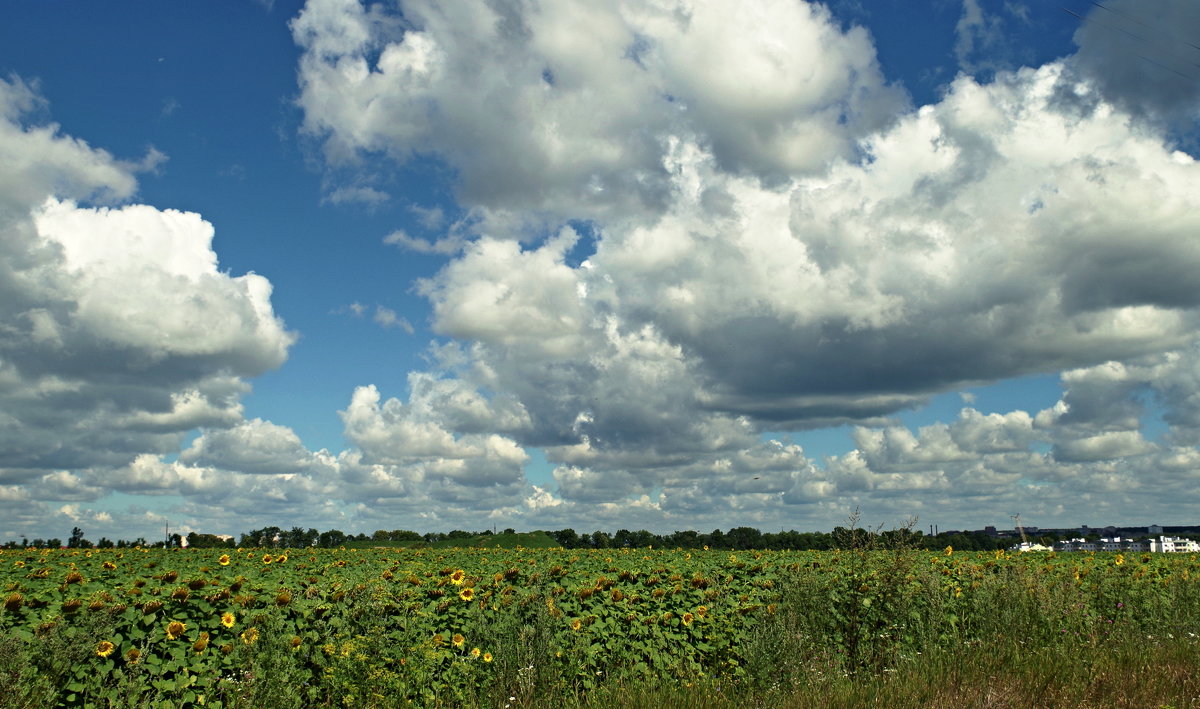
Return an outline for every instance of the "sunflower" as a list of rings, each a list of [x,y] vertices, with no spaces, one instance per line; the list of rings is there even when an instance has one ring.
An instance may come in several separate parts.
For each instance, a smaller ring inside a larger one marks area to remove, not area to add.
[[[690,626],[694,619],[693,614],[689,612],[685,612],[681,619],[685,626]]]
[[[106,640],[100,642],[96,645],[95,652],[99,657],[106,658],[110,656],[115,651],[116,647],[112,642]]]
[[[572,621],[571,626],[572,630],[577,631],[581,629],[582,625],[582,620],[577,618]]]
[[[102,568],[109,571],[114,570],[117,568],[116,564],[110,561],[103,561]]]
[[[477,646],[470,651],[471,658],[479,658],[481,655],[481,651]]]
[[[464,646],[465,640],[464,636],[456,633],[452,638],[452,643],[455,648],[460,648]]]
[[[269,554],[264,554],[262,557],[262,563],[267,564],[271,564],[274,558]]]
[[[290,641],[290,645],[292,649],[298,649],[302,643],[302,639],[298,636],[293,636]]]
[[[432,641],[434,645],[440,647],[445,641],[444,636],[440,633],[438,633],[433,636]]]
[[[464,601],[471,601],[473,598],[474,592],[472,588],[468,587],[462,589],[459,594],[460,599]]]
[[[259,638],[259,632],[256,628],[252,627],[241,634],[241,638],[244,644],[249,645],[254,643]]]
[[[708,612],[707,607],[702,605],[697,608],[696,612],[696,616],[700,618],[705,618]]]
[[[276,557],[275,561],[278,563],[283,563],[287,561],[289,557],[285,554]]]
[[[210,640],[210,636],[208,632],[205,631],[200,633],[200,637],[193,645],[193,650],[197,653],[201,653],[207,649]]]
[[[489,652],[484,652],[482,658],[484,662],[489,663],[493,661],[493,655]]]
[[[227,611],[222,614],[220,621],[223,626],[227,628],[231,628],[236,622],[236,616],[231,612]]]
[[[218,560],[218,564],[222,566],[227,566],[230,564],[231,560],[230,556],[227,554],[222,554]]]
[[[456,569],[450,576],[450,581],[455,585],[460,585],[463,583],[465,576],[465,572],[461,569]]]
[[[166,630],[167,638],[170,640],[174,640],[181,636],[186,629],[186,624],[178,621],[172,621],[167,626]]]
[[[137,648],[132,648],[125,653],[125,659],[127,663],[132,664],[136,664],[140,658],[141,651]]]

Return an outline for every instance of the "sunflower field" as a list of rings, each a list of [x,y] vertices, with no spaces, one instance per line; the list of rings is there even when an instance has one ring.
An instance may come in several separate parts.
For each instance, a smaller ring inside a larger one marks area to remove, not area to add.
[[[928,654],[1000,641],[1026,648],[1101,649],[1123,643],[1189,642],[1200,633],[1200,563],[1194,555],[935,553],[919,551],[733,552],[670,550],[454,549],[228,550],[144,549],[102,550],[17,549],[0,551],[0,702],[5,706],[503,706],[585,702],[618,686],[699,687],[731,697],[746,691],[760,698],[823,678],[882,677]]]

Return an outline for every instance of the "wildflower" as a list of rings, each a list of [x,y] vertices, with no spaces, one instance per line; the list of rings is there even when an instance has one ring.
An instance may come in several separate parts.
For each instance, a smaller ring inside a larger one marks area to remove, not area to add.
[[[460,585],[463,583],[465,576],[465,572],[461,569],[456,569],[450,576],[450,580],[452,584],[456,585]]]
[[[489,652],[485,652],[482,657],[482,658],[485,663],[489,663],[493,661],[493,655]]]
[[[218,560],[218,564],[222,566],[227,566],[230,564],[231,560],[230,556],[227,554],[222,554]]]
[[[456,648],[460,648],[464,646],[465,640],[464,636],[456,633],[452,638],[452,645]]]
[[[249,645],[254,643],[259,638],[259,631],[253,627],[245,631],[240,636],[244,644]]]
[[[474,593],[473,588],[468,587],[461,590],[459,594],[460,599],[464,601],[471,601],[473,597]]]
[[[235,615],[231,612],[226,611],[222,614],[220,622],[226,628],[232,628],[236,621]]]
[[[95,652],[99,657],[106,658],[110,656],[115,650],[115,645],[111,642],[106,640],[100,642],[96,645]]]
[[[167,626],[166,633],[169,640],[175,640],[183,634],[186,629],[186,624],[178,621],[172,621]]]

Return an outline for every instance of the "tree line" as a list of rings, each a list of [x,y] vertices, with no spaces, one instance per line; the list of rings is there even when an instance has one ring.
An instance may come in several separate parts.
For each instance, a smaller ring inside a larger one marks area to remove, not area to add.
[[[724,531],[719,528],[707,533],[689,530],[658,534],[645,530],[620,529],[612,533],[601,530],[580,533],[570,528],[543,532],[567,549],[660,548],[743,550],[827,550],[839,548],[906,548],[938,550],[948,546],[965,551],[987,551],[1006,548],[1015,542],[1011,537],[998,537],[981,532],[946,532],[928,535],[921,531],[903,528],[884,531],[853,527],[836,527],[832,532],[802,532],[794,531],[764,532],[753,527],[741,526]],[[103,537],[94,544],[85,538],[82,529],[75,527],[65,546],[60,539],[25,539],[3,545],[10,548],[32,547],[43,548],[94,548],[168,547],[215,548],[257,547],[298,548],[308,547],[335,548],[354,542],[391,542],[432,543],[460,539],[466,544],[479,537],[493,535],[493,530],[418,533],[410,530],[378,530],[371,534],[349,534],[336,529],[321,532],[314,528],[269,526],[244,533],[238,539],[194,532],[148,543],[144,538],[114,541]],[[502,532],[508,534],[516,533],[510,528]]]

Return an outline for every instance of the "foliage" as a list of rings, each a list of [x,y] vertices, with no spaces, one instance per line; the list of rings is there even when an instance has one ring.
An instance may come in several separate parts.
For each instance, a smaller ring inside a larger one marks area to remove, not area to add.
[[[1194,555],[1050,554],[931,552],[911,549],[911,536],[853,532],[843,535],[849,548],[807,552],[632,549],[597,550],[472,548],[270,549],[21,549],[0,551],[0,696],[5,706],[200,704],[207,706],[393,706],[493,706],[538,704],[549,697],[561,702],[600,701],[641,686],[762,698],[847,677],[884,678],[904,667],[923,667],[948,650],[1018,646],[1067,658],[1124,645],[1183,642],[1200,634],[1200,564]]]

